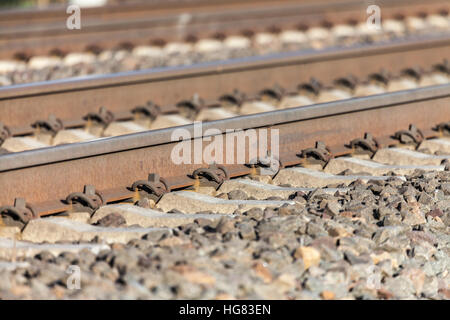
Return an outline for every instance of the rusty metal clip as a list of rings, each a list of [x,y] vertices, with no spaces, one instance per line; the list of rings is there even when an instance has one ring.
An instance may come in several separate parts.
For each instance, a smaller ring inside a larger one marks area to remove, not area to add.
[[[447,123],[441,123],[436,126],[436,130],[440,132],[441,134],[446,135],[450,135],[450,122],[445,122]]]
[[[311,78],[311,80],[307,83],[302,84],[298,86],[298,90],[305,90],[315,95],[318,95],[323,87],[323,85],[315,78]]]
[[[2,219],[6,225],[22,227],[31,220],[38,218],[37,214],[31,205],[27,204],[24,198],[15,198],[13,206],[4,206],[0,207],[0,216],[2,216]]]
[[[364,138],[360,138],[352,140],[349,144],[350,148],[358,150],[363,153],[368,153],[372,156],[375,154],[379,147],[379,144],[375,138],[369,133],[365,133]]]
[[[225,40],[227,36],[226,33],[222,32],[217,32],[213,34],[213,38],[217,40],[221,41]]]
[[[224,181],[229,179],[229,175],[227,169],[222,165],[212,164],[205,168],[200,168],[195,170],[192,175],[195,179],[203,178],[205,183],[207,180],[207,182],[212,183],[213,186],[217,187],[221,185]]]
[[[100,207],[104,203],[103,198],[101,194],[95,190],[95,187],[91,185],[85,185],[83,192],[75,192],[68,195],[65,201],[69,204],[73,204],[77,211],[84,210],[94,211]]]
[[[274,25],[272,25],[268,27],[267,30],[270,33],[277,34],[281,33],[282,29],[280,26]]]
[[[304,159],[307,159],[308,162],[313,163],[319,163],[323,165],[325,165],[332,157],[332,156],[329,150],[323,142],[319,141],[317,141],[314,148],[309,148],[302,150],[300,154],[298,156]]]
[[[96,122],[105,126],[109,125],[110,123],[114,121],[114,115],[113,113],[102,106],[99,110],[99,112],[93,112],[89,113],[82,119],[87,120],[91,120]]]
[[[232,93],[223,95],[218,99],[221,101],[228,102],[234,105],[241,106],[244,101],[246,100],[246,96],[245,93],[242,92],[237,89],[234,89]]]
[[[351,90],[354,90],[357,84],[358,84],[358,80],[355,76],[351,75],[348,75],[348,76],[336,79],[334,82],[336,86],[342,86]]]
[[[274,99],[278,101],[280,101],[286,93],[284,88],[283,88],[277,84],[275,84],[275,85],[269,88],[264,89],[261,91],[260,91],[259,95],[261,98],[266,97],[267,97],[270,99]]]
[[[413,67],[406,69],[401,72],[401,75],[406,76],[407,76],[414,78],[417,82],[422,77],[423,71],[421,68],[417,67]]]
[[[34,128],[38,128],[44,132],[50,133],[54,135],[59,131],[63,129],[63,124],[61,120],[57,118],[56,117],[56,116],[52,114],[48,116],[48,120],[39,120],[32,124],[33,129]]]
[[[155,200],[157,200],[165,193],[169,192],[169,188],[167,183],[165,179],[160,177],[157,173],[152,173],[148,175],[148,180],[139,180],[133,183],[130,190],[137,191],[144,191],[147,196]]]
[[[248,165],[254,168],[254,167],[259,167],[260,169],[259,175],[274,175],[278,173],[281,167],[281,163],[279,159],[276,157],[272,155],[270,151],[268,151],[265,157],[258,157],[250,160]]]
[[[0,145],[2,145],[7,138],[11,137],[11,133],[8,127],[6,126],[1,122],[0,123]]]
[[[386,86],[389,82],[391,78],[391,76],[387,70],[383,69],[380,72],[371,74],[369,75],[368,80],[376,82],[381,83]]]
[[[244,29],[241,31],[241,35],[242,35],[248,38],[252,38],[255,34],[256,33],[255,30],[249,29]]]
[[[408,130],[402,130],[395,133],[393,137],[396,139],[398,139],[401,143],[406,144],[413,144],[417,145],[421,143],[423,141],[424,137],[422,133],[415,125],[411,124],[410,124]]]
[[[196,115],[199,111],[205,107],[205,103],[203,99],[198,96],[200,95],[196,94],[195,94],[192,99],[188,100],[185,100],[180,102],[176,105],[180,112],[180,115],[185,117],[189,119],[194,119]]]
[[[441,63],[437,64],[433,66],[433,70],[439,72],[445,73],[446,74],[450,74],[450,67],[447,59],[446,59]]]
[[[138,106],[133,109],[132,112],[135,115],[142,115],[149,118],[153,120],[161,113],[160,107],[149,100],[146,105],[142,106]]]

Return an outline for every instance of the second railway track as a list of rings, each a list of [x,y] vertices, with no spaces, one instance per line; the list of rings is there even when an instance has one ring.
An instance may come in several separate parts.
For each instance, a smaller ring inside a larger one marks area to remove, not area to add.
[[[366,7],[358,1],[339,1],[314,4],[307,4],[289,1],[272,3],[265,1],[259,6],[254,3],[241,3],[238,8],[219,11],[217,5],[213,5],[204,12],[189,12],[184,15],[159,14],[145,18],[136,18],[125,21],[109,21],[108,14],[101,15],[106,21],[97,21],[91,17],[84,22],[82,30],[67,31],[60,22],[50,26],[29,24],[2,29],[0,33],[0,59],[19,59],[1,63],[0,71],[29,68],[38,69],[67,66],[94,61],[104,63],[104,59],[112,60],[116,52],[119,57],[134,47],[137,58],[151,57],[155,60],[161,59],[160,55],[172,55],[178,51],[196,53],[185,56],[188,60],[197,55],[205,55],[214,52],[243,51],[248,55],[253,51],[262,52],[270,47],[269,43],[282,42],[282,47],[274,50],[286,50],[290,47],[307,47],[320,48],[334,44],[343,45],[354,42],[369,42],[421,33],[444,32],[448,31],[448,5],[445,1],[435,0],[424,5],[417,1],[398,1],[377,1],[383,8],[383,22],[381,30],[371,30],[366,24]],[[142,15],[142,9],[136,12]],[[108,11],[108,7],[104,9],[95,9]],[[102,52],[97,56],[91,54]],[[233,8],[236,4],[228,4]]]
[[[81,79],[65,80],[25,85],[0,89],[1,132],[0,140],[8,151],[19,151],[50,145],[95,139],[99,137],[123,134],[190,123],[195,120],[205,121],[348,98],[448,82],[448,67],[445,61],[450,55],[450,39],[446,36],[434,38],[420,38],[398,42],[389,42],[373,46],[357,46],[349,48],[331,49],[320,52],[295,52],[259,58],[249,58],[222,63],[213,63],[191,67],[179,67]]]

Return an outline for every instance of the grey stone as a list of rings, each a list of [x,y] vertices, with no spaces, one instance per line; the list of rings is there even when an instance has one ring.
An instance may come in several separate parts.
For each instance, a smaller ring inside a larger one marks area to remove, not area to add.
[[[244,191],[240,190],[234,190],[228,193],[228,198],[231,200],[247,200],[248,198],[248,196]]]

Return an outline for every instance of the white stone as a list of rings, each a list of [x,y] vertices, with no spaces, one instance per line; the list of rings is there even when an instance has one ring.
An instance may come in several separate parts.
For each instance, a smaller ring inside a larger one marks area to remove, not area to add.
[[[411,16],[405,18],[405,23],[407,27],[408,28],[415,31],[419,31],[427,28],[427,22],[423,19],[419,17]]]
[[[69,214],[68,212],[67,218],[73,221],[75,221],[85,223],[89,223],[91,215],[91,213],[87,212],[70,212]]]
[[[317,103],[322,103],[340,100],[346,99],[350,99],[353,95],[351,93],[345,90],[339,89],[335,89],[325,90],[320,92],[318,97],[317,99]]]
[[[296,44],[305,43],[309,40],[308,39],[305,33],[301,31],[297,30],[284,30],[279,34],[279,38],[281,42],[288,44]]]
[[[254,208],[279,207],[285,204],[295,204],[295,201],[279,201],[257,200],[228,200],[209,196],[194,192],[186,191],[180,191],[176,192],[171,192],[164,195],[161,200],[157,203],[157,207],[166,212],[175,209],[185,213],[193,213],[205,211],[210,211],[216,213],[227,214],[231,214],[238,209],[247,210]]]
[[[53,139],[52,144],[55,145],[70,143],[73,143],[86,141],[90,141],[98,138],[98,137],[90,133],[84,129],[69,129],[65,130],[62,130],[57,133]]]
[[[330,36],[330,30],[326,28],[322,27],[315,27],[308,29],[306,32],[307,37],[311,40],[325,40],[329,38]]]
[[[62,64],[62,60],[60,57],[50,56],[35,56],[30,59],[28,63],[28,67],[32,69],[42,69],[48,67],[52,67],[59,66]]]
[[[222,108],[206,108],[202,110],[201,110],[197,116],[196,119],[198,121],[210,121],[224,119],[239,116],[235,113],[234,113]]]
[[[336,37],[354,37],[356,34],[356,30],[354,26],[344,24],[340,24],[332,27],[331,30],[332,34]]]
[[[68,66],[72,66],[78,64],[91,64],[95,62],[96,58],[94,54],[86,52],[87,53],[70,53],[65,56],[63,60],[63,63]]]
[[[448,138],[440,138],[438,139],[429,139],[422,142],[420,146],[420,149],[426,149],[430,150],[430,152],[434,153],[438,151],[443,152],[447,154],[450,154],[450,139]]]
[[[307,96],[300,95],[297,95],[293,96],[287,96],[283,98],[282,99],[279,104],[277,108],[281,109],[291,108],[304,106],[315,104],[316,102]]]
[[[241,190],[245,192],[248,196],[251,196],[259,200],[263,200],[273,196],[281,197],[286,198],[298,191],[308,193],[316,189],[314,188],[283,187],[277,185],[269,184],[253,180],[247,179],[232,179],[224,182],[220,187],[218,191],[222,193],[227,193],[234,190]],[[344,192],[348,190],[347,188],[325,188],[322,190],[326,193],[333,194],[337,191],[341,191]]]
[[[233,49],[245,49],[250,47],[251,46],[251,42],[249,38],[242,36],[230,36],[225,39],[223,44],[228,48]]]
[[[150,128],[152,130],[171,127],[174,126],[180,126],[190,124],[192,123],[192,121],[181,116],[176,114],[172,115],[162,115],[157,117],[154,122],[151,123]]]
[[[110,50],[103,50],[103,51],[99,53],[98,58],[99,61],[107,61],[113,59],[114,55],[114,52]]]
[[[312,188],[320,188],[332,184],[342,184],[347,185],[354,181],[359,180],[366,182],[370,180],[386,180],[392,177],[384,176],[379,176],[347,175],[335,175],[324,172],[301,167],[297,167],[291,168],[282,169],[272,181],[276,184],[289,184],[295,187]],[[405,177],[396,176],[395,179],[401,179],[402,181],[406,181]]]
[[[4,239],[0,238],[0,259],[11,260],[17,258],[32,257],[39,253],[43,251],[48,251],[56,256],[63,252],[78,252],[84,249],[87,249],[97,255],[100,251],[110,249],[109,245],[103,244],[38,244],[29,242],[21,241],[16,241],[9,239]]]
[[[114,59],[119,60],[117,61],[123,60],[129,56],[130,54],[129,50],[121,49],[119,50],[118,50],[113,53]]]
[[[20,238],[21,230],[19,227],[15,226],[5,226],[1,224],[3,223],[0,219],[0,238],[18,239]]]
[[[0,261],[0,271],[4,271],[2,270],[8,271],[12,271],[18,268],[27,268],[31,265],[27,262],[8,262]]]
[[[107,137],[110,136],[116,136],[134,133],[141,132],[145,131],[150,129],[136,123],[132,121],[118,121],[110,124],[108,126],[103,133],[103,135]]]
[[[432,165],[424,166],[426,165],[387,165],[372,161],[351,157],[342,157],[336,158],[330,160],[324,170],[325,172],[330,173],[336,174],[341,172],[347,169],[358,172],[367,172],[371,174],[377,175],[381,175],[386,174],[391,171],[393,171],[401,175],[407,175],[413,173],[417,169],[431,171],[433,170],[440,171],[444,170],[444,166]]]
[[[127,226],[136,225],[143,227],[165,227],[172,228],[193,222],[197,219],[219,220],[226,215],[218,214],[186,214],[166,213],[155,210],[144,208],[129,204],[119,204],[115,205],[110,205],[99,208],[94,214],[91,219],[91,223],[95,223],[102,218],[112,213],[120,214],[125,220]]]
[[[220,51],[223,47],[223,43],[219,40],[215,39],[200,39],[194,46],[194,50],[197,52],[203,53],[216,52]]]
[[[448,75],[441,72],[430,73],[432,74],[423,75],[421,78],[419,82],[419,86],[422,87],[435,85],[446,84],[450,82],[450,79]]]
[[[277,108],[276,107],[266,102],[258,101],[253,101],[249,102],[246,102],[241,106],[240,113],[241,114],[245,115],[258,113],[265,112],[273,111]]]
[[[147,233],[164,230],[160,228],[135,228],[117,227],[119,228],[94,226],[60,217],[53,217],[49,218],[43,218],[32,220],[27,224],[22,232],[22,240],[33,242],[46,242],[50,243],[61,242],[88,242],[92,240],[96,237],[101,241],[108,243],[126,243],[133,239],[140,238]]]
[[[366,21],[359,23],[356,27],[357,33],[361,35],[378,35],[382,33],[381,27],[380,29],[375,28],[371,26],[369,27],[366,22]]]
[[[385,93],[386,91],[385,87],[375,84],[369,84],[365,85],[358,85],[355,89],[354,96],[360,97],[363,96],[368,96],[372,95]]]
[[[189,43],[176,42],[172,42],[167,44],[166,45],[163,49],[165,54],[177,54],[175,53],[182,54],[186,54],[192,51],[193,49],[193,45]]]
[[[386,164],[397,165],[440,165],[444,159],[450,159],[450,155],[445,156],[441,156],[431,155],[420,152],[415,151],[402,148],[384,148],[377,151],[373,158],[374,161]]]
[[[254,37],[254,41],[257,46],[267,46],[272,44],[278,41],[276,35],[271,33],[257,33]]]
[[[394,79],[388,82],[387,90],[388,92],[392,92],[404,90],[414,89],[418,87],[418,82],[411,78],[402,78],[400,79]]]
[[[161,58],[164,54],[164,53],[163,49],[157,46],[137,46],[132,50],[133,55],[140,57],[159,58]]]
[[[405,32],[405,24],[402,22],[397,20],[389,19],[385,19],[387,20],[382,21],[382,28],[384,32],[388,32],[393,33],[400,34]]]
[[[5,75],[1,75],[1,70],[0,72],[0,86],[8,86],[13,84],[11,79]]]
[[[24,62],[11,60],[0,60],[0,74],[9,73],[9,72],[18,71],[24,70],[26,68],[26,64]]]
[[[104,6],[107,2],[107,0],[70,0],[70,4],[74,4],[84,8],[85,7],[97,7]]]
[[[429,15],[426,19],[426,20],[431,26],[436,28],[447,29],[449,26],[449,22],[448,18],[440,15],[434,15]]]
[[[13,137],[6,139],[5,142],[4,142],[1,147],[11,152],[18,152],[35,149],[41,148],[48,147],[48,145],[43,143],[32,137]]]

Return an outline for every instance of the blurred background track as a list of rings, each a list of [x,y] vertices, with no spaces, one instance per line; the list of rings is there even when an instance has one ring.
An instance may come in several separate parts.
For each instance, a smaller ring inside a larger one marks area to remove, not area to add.
[[[214,61],[279,52],[348,46],[359,43],[367,44],[422,35],[445,34],[450,30],[449,3],[443,0],[419,1],[376,1],[382,8],[381,29],[370,28],[366,23],[367,15],[365,2],[351,0],[318,1],[320,2],[284,0],[215,1],[211,2],[192,0],[188,1],[154,1],[138,2],[134,1],[82,9],[81,30],[67,30],[66,25],[66,5],[52,6],[39,9],[15,9],[0,12],[0,86],[94,74],[102,74],[145,69],[157,67],[190,64],[207,61]]]

